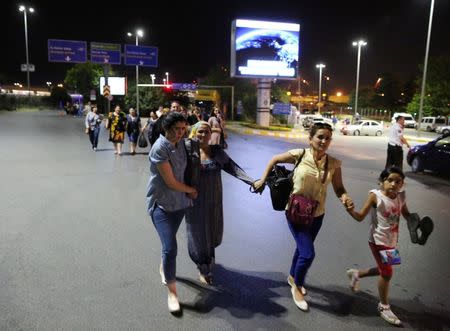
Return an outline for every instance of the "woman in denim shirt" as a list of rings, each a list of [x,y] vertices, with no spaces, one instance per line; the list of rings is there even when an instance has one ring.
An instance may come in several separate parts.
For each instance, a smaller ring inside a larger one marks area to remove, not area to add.
[[[176,262],[177,248],[176,233],[185,214],[185,208],[192,206],[192,199],[197,198],[197,189],[184,184],[184,175],[187,162],[186,152],[182,139],[185,135],[187,122],[183,115],[173,111],[165,117],[162,124],[166,135],[160,135],[152,147],[149,154],[150,168],[150,176],[147,189],[147,209],[162,243],[162,263],[159,268],[163,284],[167,284],[168,292],[168,306],[171,313],[180,312],[180,306],[177,295],[176,286]]]

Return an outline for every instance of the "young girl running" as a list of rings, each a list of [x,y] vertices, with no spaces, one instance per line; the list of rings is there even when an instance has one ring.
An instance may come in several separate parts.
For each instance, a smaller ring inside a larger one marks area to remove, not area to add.
[[[403,187],[405,177],[401,169],[397,167],[392,167],[382,171],[379,177],[380,189],[374,189],[369,192],[368,198],[363,207],[359,212],[355,211],[353,203],[348,204],[347,210],[352,217],[358,221],[362,221],[370,211],[371,213],[371,224],[369,234],[369,245],[377,263],[377,267],[362,270],[352,269],[347,269],[347,274],[350,279],[350,285],[353,291],[358,291],[359,279],[364,277],[379,276],[378,281],[378,289],[380,300],[378,308],[381,317],[389,323],[395,325],[401,325],[401,321],[391,310],[388,299],[389,285],[393,272],[392,265],[383,263],[380,253],[380,251],[392,249],[397,247],[400,213],[406,218],[409,214],[406,204],[405,197],[405,192],[399,190]]]

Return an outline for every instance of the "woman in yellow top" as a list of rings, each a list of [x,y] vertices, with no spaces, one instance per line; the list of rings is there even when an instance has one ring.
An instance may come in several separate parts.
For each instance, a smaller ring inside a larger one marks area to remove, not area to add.
[[[291,285],[291,291],[295,304],[303,311],[307,311],[309,307],[304,298],[306,291],[303,286],[307,272],[315,258],[314,241],[321,227],[324,216],[326,195],[328,184],[332,183],[335,193],[345,206],[352,203],[347,194],[342,181],[341,166],[341,161],[331,156],[326,153],[332,138],[332,127],[324,123],[317,123],[311,128],[309,136],[310,149],[295,149],[273,156],[260,179],[253,184],[256,190],[262,189],[273,166],[279,163],[296,163],[301,157],[301,161],[294,170],[292,194],[300,195],[317,201],[318,205],[315,211],[314,220],[310,225],[299,225],[288,222],[290,230],[296,242],[296,246],[287,282]]]

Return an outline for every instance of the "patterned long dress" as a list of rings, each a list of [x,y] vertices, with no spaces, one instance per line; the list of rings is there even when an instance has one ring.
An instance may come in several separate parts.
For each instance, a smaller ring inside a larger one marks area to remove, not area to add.
[[[221,244],[224,230],[223,215],[222,188],[221,171],[223,170],[233,176],[250,185],[255,181],[244,172],[227,154],[218,144],[211,147],[211,160],[202,161],[198,189],[198,197],[194,201],[194,206],[188,209],[186,215],[186,219],[189,254],[194,263],[196,263],[200,271],[204,275],[209,275],[211,259],[215,257],[215,248]]]
[[[116,115],[115,112],[110,112],[108,116],[109,126],[109,141],[110,141],[114,143],[123,143],[124,141],[124,133],[126,129],[126,122],[127,124],[126,116],[124,112],[120,112],[119,115]]]

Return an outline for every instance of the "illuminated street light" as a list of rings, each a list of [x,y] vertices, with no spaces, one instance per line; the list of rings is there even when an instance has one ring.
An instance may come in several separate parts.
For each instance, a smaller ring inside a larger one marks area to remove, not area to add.
[[[166,85],[166,80],[167,79],[163,78],[163,85]]]
[[[357,113],[358,99],[359,79],[360,65],[361,47],[368,45],[366,44],[368,43],[363,40],[358,40],[360,41],[355,41],[351,44],[358,47],[357,64],[356,86],[355,97],[355,107],[354,114],[356,115]]]
[[[321,101],[321,92],[322,74],[322,69],[326,67],[324,64],[320,63],[321,64],[317,64],[316,67],[317,68],[319,69],[319,86],[318,103],[318,112],[320,115]]]
[[[139,113],[139,89],[138,85],[139,77],[139,67],[140,66],[136,65],[136,110],[138,115]],[[135,45],[138,46],[139,44],[139,37],[141,37],[142,38],[144,34],[142,29],[137,29],[134,34],[135,38]],[[134,36],[133,35],[133,33],[129,32],[126,34],[130,37]]]
[[[152,81],[152,85],[154,85],[155,77],[156,79],[155,74],[150,74],[151,79]]]
[[[19,6],[19,12],[23,12],[24,18],[25,39],[26,57],[26,63],[27,69],[26,67],[27,76],[27,80],[28,94],[30,97],[30,76],[29,53],[28,46],[27,17],[27,11],[31,12],[29,13],[34,13],[34,8],[30,7],[27,8],[26,6],[22,5]]]
[[[166,77],[166,81],[169,86],[169,73],[167,72],[165,73]]]

